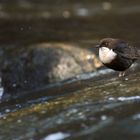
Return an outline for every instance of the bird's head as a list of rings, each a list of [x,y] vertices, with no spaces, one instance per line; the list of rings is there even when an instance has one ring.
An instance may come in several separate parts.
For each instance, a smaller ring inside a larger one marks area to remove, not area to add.
[[[100,40],[99,44],[96,46],[99,48],[103,47],[107,48],[112,49],[119,43],[120,43],[120,40],[119,39],[109,38],[103,38],[105,39]]]

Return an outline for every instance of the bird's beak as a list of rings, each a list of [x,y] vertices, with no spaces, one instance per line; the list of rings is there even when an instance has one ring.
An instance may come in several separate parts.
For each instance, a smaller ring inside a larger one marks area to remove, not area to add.
[[[95,48],[99,48],[100,46],[98,43],[95,47]]]

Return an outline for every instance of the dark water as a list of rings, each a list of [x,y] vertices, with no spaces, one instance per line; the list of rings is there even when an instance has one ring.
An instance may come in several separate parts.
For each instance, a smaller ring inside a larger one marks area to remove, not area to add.
[[[62,139],[83,140],[87,139],[91,140],[95,139],[99,140],[103,139],[108,140],[122,140],[126,139],[131,140],[139,140],[140,138],[140,87],[140,76],[139,69],[135,69],[126,79],[118,79],[113,71],[100,71],[96,73],[83,74],[78,76],[73,79],[55,84],[32,92],[31,97],[27,96],[1,103],[0,108],[1,112],[0,119],[0,139],[13,140],[31,139],[56,140]],[[92,47],[92,43],[98,41],[104,37],[113,37],[122,38],[131,42],[139,48],[140,43],[139,39],[140,25],[140,12],[139,1],[118,1],[114,2],[94,1],[70,1],[58,0],[55,4],[50,1],[44,1],[40,2],[36,1],[15,1],[12,3],[3,1],[1,5],[0,16],[0,45],[6,49],[13,46],[19,47],[42,42],[73,42],[88,48]]]
[[[139,27],[140,23],[139,16],[140,12],[139,1],[117,1],[111,2],[97,1],[85,1],[81,2],[77,1],[77,2],[73,1],[69,2],[68,1],[58,0],[54,6],[51,1],[45,2],[46,1],[38,2],[39,3],[30,1],[28,2],[24,1],[12,3],[7,3],[3,2],[1,12],[0,19],[1,17],[0,25],[1,29],[0,34],[0,42],[6,44],[6,43],[15,44],[31,43],[47,41],[60,42],[65,42],[69,41],[82,42],[89,40],[90,41],[97,41],[104,37],[116,37],[125,39],[133,42],[139,44]],[[60,4],[60,7],[57,6]]]

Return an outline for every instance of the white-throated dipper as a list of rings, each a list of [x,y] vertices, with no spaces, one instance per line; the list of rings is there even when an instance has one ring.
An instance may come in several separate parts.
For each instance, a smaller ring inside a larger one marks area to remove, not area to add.
[[[119,77],[121,77],[125,75],[125,71],[140,57],[140,55],[137,49],[134,47],[130,45],[126,42],[120,39],[109,38],[105,38],[101,40],[98,46],[99,50],[99,57],[102,63],[109,68],[120,72],[119,75]]]

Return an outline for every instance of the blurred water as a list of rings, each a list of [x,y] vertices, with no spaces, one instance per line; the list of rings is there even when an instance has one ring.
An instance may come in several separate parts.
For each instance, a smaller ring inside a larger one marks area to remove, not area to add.
[[[0,140],[17,139],[17,140],[28,139],[45,139],[61,139],[84,140],[86,139],[91,140],[95,139],[114,140],[140,140],[140,121],[139,117],[140,111],[139,107],[140,105],[140,78],[139,68],[137,71],[130,73],[127,79],[118,79],[112,70],[99,70],[98,72],[78,75],[74,78],[45,87],[36,91],[32,91],[19,99],[15,98],[9,101],[6,101],[0,104]],[[103,37],[116,37],[128,40],[138,47],[140,44],[139,37],[140,27],[140,9],[138,0],[130,1],[126,0],[122,1],[93,1],[89,0],[75,1],[58,0],[54,2],[53,0],[45,1],[27,1],[23,0],[17,1],[16,0],[12,1],[0,1],[0,36],[1,54],[4,49],[15,46],[20,47],[41,42],[73,42],[85,47],[91,48],[93,42],[95,43]]]
[[[81,2],[77,1],[77,2],[73,1],[69,2],[57,0],[55,4],[50,1],[35,2],[29,1],[23,1],[12,3],[7,3],[5,2],[1,3],[1,14],[0,19],[1,17],[0,26],[1,30],[0,35],[0,42],[6,44],[14,44],[32,43],[46,41],[60,42],[61,41],[65,42],[69,41],[74,42],[92,41],[94,42],[104,37],[116,37],[125,39],[135,43],[135,44],[139,45],[139,26],[140,22],[139,18],[140,11],[139,5],[139,1],[113,1],[115,2],[109,1],[108,2],[102,1],[85,1]]]

